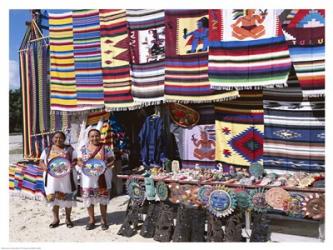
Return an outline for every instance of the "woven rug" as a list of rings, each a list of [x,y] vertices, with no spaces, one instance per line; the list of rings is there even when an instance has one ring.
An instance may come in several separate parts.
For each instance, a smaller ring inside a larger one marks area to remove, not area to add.
[[[276,11],[272,10],[251,10],[231,9],[229,10],[210,10],[209,13],[210,28],[209,32],[209,59],[208,70],[209,80],[212,88],[217,89],[244,89],[261,88],[264,86],[279,87],[286,86],[286,83],[290,66],[290,59],[287,45],[283,36]]]
[[[103,83],[101,65],[100,27],[99,22],[99,10],[75,10],[73,13],[73,33],[74,37],[73,41],[74,49],[75,75],[77,90],[77,103],[79,107],[90,107],[93,109],[104,107],[104,100]]]
[[[164,91],[165,69],[164,61],[165,57],[165,35],[164,10],[127,10],[128,26],[129,30],[131,62],[131,70],[132,92],[134,101],[144,106],[158,104],[164,100]]]
[[[252,163],[263,163],[262,157],[263,155],[263,138],[264,134],[263,115],[263,110],[262,91],[240,91],[240,98],[219,104],[215,105],[215,111],[216,145],[216,160],[226,164],[230,164],[237,167],[247,167]]]
[[[135,107],[131,93],[130,68],[129,62],[130,58],[129,51],[129,42],[126,12],[125,10],[99,10],[100,24],[101,43],[102,61],[103,82],[104,90],[104,96],[105,108],[108,110],[127,110]]]
[[[325,102],[323,98],[319,98],[315,101],[303,101],[302,91],[298,83],[295,72],[291,72],[288,81],[288,87],[279,89],[268,89],[264,90],[264,122],[265,126],[264,141],[264,165],[265,169],[274,169],[294,171],[324,171],[325,165]]]
[[[194,167],[214,169],[216,165],[215,158],[215,124],[205,124],[203,125],[197,125],[193,127],[189,128],[183,128],[176,126],[171,126],[171,131],[175,136],[176,141],[179,153],[181,160],[182,168],[196,168]]]
[[[50,102],[51,110],[73,111],[77,110],[77,93],[75,77],[74,58],[73,36],[72,11],[60,14],[55,14],[49,13],[49,28],[50,50]]]
[[[288,42],[289,49],[292,62],[293,62],[300,85],[303,91],[303,96],[308,98],[317,97],[321,97],[325,95],[325,15],[324,10],[298,10],[288,24],[283,27],[284,34]]]
[[[194,103],[200,103],[216,101],[222,101],[238,97],[238,91],[226,92],[218,92],[211,89],[208,78],[208,10],[166,10],[165,15],[166,29],[165,27],[166,45],[165,80],[165,100],[171,102]]]

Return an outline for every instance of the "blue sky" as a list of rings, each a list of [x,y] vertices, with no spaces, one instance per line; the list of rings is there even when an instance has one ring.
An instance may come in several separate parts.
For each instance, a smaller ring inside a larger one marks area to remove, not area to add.
[[[20,88],[19,66],[19,62],[18,51],[24,35],[26,31],[26,27],[25,22],[27,21],[31,21],[31,10],[25,10],[13,9],[9,11],[9,29],[9,59],[10,81],[10,89],[15,89]],[[47,10],[48,11],[54,13],[61,13],[69,10],[65,9],[63,10]],[[47,26],[47,21],[43,21],[42,24]],[[43,13],[45,10],[42,10]],[[47,35],[47,33],[44,34]]]

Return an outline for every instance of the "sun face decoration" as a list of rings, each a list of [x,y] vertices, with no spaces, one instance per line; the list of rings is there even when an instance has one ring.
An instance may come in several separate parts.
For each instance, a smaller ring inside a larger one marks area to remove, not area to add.
[[[250,208],[257,212],[263,213],[267,211],[268,207],[268,205],[265,198],[265,190],[260,188],[258,189],[252,190],[250,191],[249,200]]]
[[[304,211],[305,215],[306,216],[311,218],[317,220],[323,219],[325,216],[325,198],[323,194],[322,194],[314,193],[316,194],[311,194],[306,197],[302,203],[303,208],[301,209]]]
[[[250,204],[249,203],[249,195],[247,191],[243,188],[241,189],[237,189],[236,188],[235,193],[237,200],[237,207],[244,210],[249,208]]]
[[[225,217],[233,213],[234,209],[235,209],[237,204],[237,200],[234,192],[227,188],[223,186],[218,186],[210,193],[208,203],[208,209],[211,213],[217,217]]]

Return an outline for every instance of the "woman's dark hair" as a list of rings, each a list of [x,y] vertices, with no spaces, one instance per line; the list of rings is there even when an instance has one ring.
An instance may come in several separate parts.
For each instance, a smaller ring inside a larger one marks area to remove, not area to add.
[[[53,139],[53,137],[57,134],[61,134],[62,135],[64,140],[66,140],[66,136],[64,132],[60,131],[55,131],[57,132],[54,132],[51,138]]]
[[[98,132],[99,135],[101,135],[101,132],[97,129],[91,129],[90,131],[89,129],[88,136],[88,138],[90,134],[93,130],[94,131]]]

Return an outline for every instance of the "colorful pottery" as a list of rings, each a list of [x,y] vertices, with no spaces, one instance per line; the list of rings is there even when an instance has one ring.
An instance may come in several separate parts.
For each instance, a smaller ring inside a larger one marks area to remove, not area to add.
[[[159,181],[158,183],[157,181],[156,187],[156,191],[157,195],[161,201],[165,201],[168,197],[169,192],[167,184],[161,181]]]
[[[209,185],[203,185],[205,186],[201,186],[198,191],[198,198],[199,200],[202,205],[202,206],[206,206],[208,203],[210,194],[213,190],[213,187]]]
[[[174,123],[181,127],[191,127],[197,124],[200,118],[200,116],[198,112],[191,108],[187,107],[187,106],[176,103],[171,103],[169,104],[170,114],[171,118]]]

